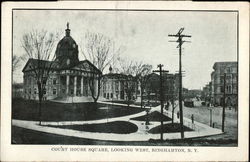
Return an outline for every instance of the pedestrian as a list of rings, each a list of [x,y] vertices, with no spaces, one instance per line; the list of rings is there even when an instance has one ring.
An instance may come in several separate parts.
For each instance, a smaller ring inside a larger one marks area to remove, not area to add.
[[[177,115],[178,120],[180,116],[179,111],[178,110]]]
[[[168,105],[165,105],[165,110],[168,111]]]
[[[191,118],[193,124],[194,122],[194,115],[192,113]]]

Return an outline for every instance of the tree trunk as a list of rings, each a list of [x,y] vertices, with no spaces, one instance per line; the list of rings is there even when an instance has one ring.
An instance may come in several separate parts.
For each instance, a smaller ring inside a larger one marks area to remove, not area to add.
[[[39,103],[39,125],[41,125],[42,119],[42,109],[41,111],[42,107],[42,102],[43,92],[42,87],[40,82],[37,83],[38,87],[38,91]]]
[[[98,100],[100,95],[101,83],[101,78],[99,75],[98,80],[96,87],[97,85],[97,89],[96,96],[95,95],[95,89],[96,89],[94,85],[96,85],[94,84],[95,80],[94,77],[92,77],[94,78],[89,80],[89,85],[91,93],[91,95],[94,101],[94,103],[97,103]]]
[[[141,85],[141,108],[143,108],[143,87]]]

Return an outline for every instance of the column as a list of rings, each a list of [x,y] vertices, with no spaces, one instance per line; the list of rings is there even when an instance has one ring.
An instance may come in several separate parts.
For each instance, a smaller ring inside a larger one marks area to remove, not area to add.
[[[58,83],[56,87],[57,87],[57,93],[56,91],[57,94],[55,95],[60,96],[61,96],[61,75],[58,75],[57,77]]]
[[[76,87],[77,83],[77,76],[74,76],[74,96],[76,96],[76,95],[77,85]]]
[[[69,75],[66,75],[66,95],[70,94],[69,93]]]
[[[120,100],[121,98],[121,84],[119,79],[118,82],[118,98],[116,98]]]
[[[98,91],[98,79],[95,79],[95,93],[93,94],[97,95]]]
[[[89,83],[90,85],[89,81],[90,83],[90,79],[88,77],[87,84],[87,96],[90,96],[91,95],[90,88]]]
[[[81,93],[80,91],[82,97],[83,95],[83,76],[81,76]]]

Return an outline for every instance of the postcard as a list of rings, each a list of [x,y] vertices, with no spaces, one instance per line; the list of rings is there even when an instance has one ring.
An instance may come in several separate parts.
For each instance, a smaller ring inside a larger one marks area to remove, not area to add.
[[[5,2],[2,6],[2,25],[1,78],[1,160],[6,161],[221,161],[247,161],[248,156],[249,128],[249,3],[237,2],[229,3],[191,2],[139,1],[135,2],[123,1],[76,2]]]

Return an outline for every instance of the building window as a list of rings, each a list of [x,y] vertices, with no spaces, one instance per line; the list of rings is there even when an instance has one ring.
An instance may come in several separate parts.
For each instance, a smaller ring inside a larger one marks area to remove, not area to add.
[[[104,93],[104,98],[106,98],[106,93]]]
[[[223,84],[224,82],[224,76],[220,76],[220,83]]]
[[[119,83],[117,82],[115,82],[115,90],[118,91],[119,89]]]
[[[107,93],[107,99],[109,99],[109,93]]]
[[[112,99],[113,97],[113,93],[112,92],[110,96],[111,96]]]
[[[56,89],[53,89],[53,95],[56,95]]]
[[[74,93],[74,90],[72,88],[71,90],[71,95],[75,94]]]
[[[55,79],[53,79],[53,85],[56,85],[57,84],[57,80]]]
[[[229,76],[226,76],[226,83],[231,83],[232,77],[231,79],[231,75],[227,75]]]
[[[220,88],[221,93],[224,93],[224,87],[222,85]]]
[[[231,93],[231,86],[227,86],[226,89],[227,89],[227,93]]]

